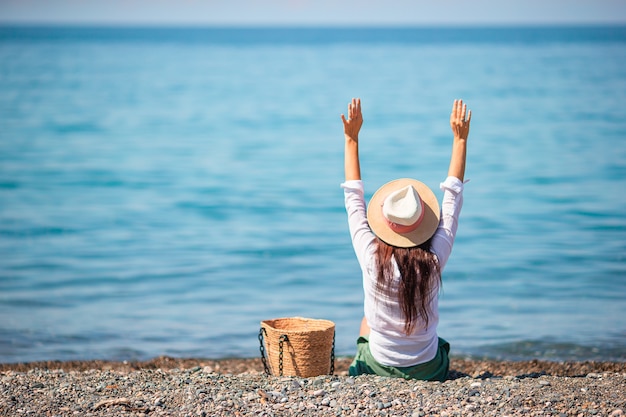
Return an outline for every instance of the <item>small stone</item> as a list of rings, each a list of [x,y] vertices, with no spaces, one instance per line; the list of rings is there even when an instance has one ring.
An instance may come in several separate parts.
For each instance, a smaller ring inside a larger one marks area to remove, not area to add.
[[[330,402],[330,398],[327,397],[322,400],[321,405],[328,406],[329,406]]]
[[[598,373],[588,373],[587,376],[587,378],[590,378],[597,379],[602,377],[602,375]]]
[[[335,381],[337,382],[333,382],[331,385],[331,387],[336,389],[337,388],[341,386],[341,382]]]
[[[393,405],[392,404],[391,402],[377,402],[376,404],[376,408],[380,410],[389,408]]]
[[[40,389],[45,387],[43,383],[36,383],[31,386],[31,389]]]
[[[351,377],[349,378],[347,378],[345,382],[346,382],[346,384],[350,385],[354,385],[355,383],[355,379]]]
[[[323,396],[327,393],[322,389],[320,389],[313,392],[313,396],[317,397],[322,396]]]
[[[619,409],[615,409],[615,410],[611,412],[610,417],[620,417],[624,415],[624,414],[623,410]]]
[[[551,385],[550,381],[546,380],[542,380],[544,379],[540,380],[538,381],[540,382],[538,382],[540,386],[549,386]]]
[[[267,393],[268,397],[272,398],[273,399],[277,399],[283,396],[282,395],[280,392],[274,391],[270,391],[268,392]]]
[[[315,379],[312,383],[313,386],[319,386],[323,385],[324,381],[321,379]]]
[[[470,384],[470,388],[477,388],[482,386],[482,383],[478,381],[476,382],[474,382]]]
[[[338,404],[336,400],[335,401],[334,399],[330,401],[329,406],[334,408],[337,407]]]

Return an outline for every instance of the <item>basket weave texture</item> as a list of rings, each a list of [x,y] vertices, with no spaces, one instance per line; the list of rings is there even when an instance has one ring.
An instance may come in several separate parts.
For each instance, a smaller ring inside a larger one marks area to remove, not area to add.
[[[334,342],[335,324],[328,320],[296,317],[267,320],[261,322],[261,331],[265,330],[265,349],[271,373],[276,376],[280,375],[280,337],[286,335],[288,340],[283,342],[282,351],[282,375],[289,376],[310,377],[329,374],[331,369],[331,360]]]

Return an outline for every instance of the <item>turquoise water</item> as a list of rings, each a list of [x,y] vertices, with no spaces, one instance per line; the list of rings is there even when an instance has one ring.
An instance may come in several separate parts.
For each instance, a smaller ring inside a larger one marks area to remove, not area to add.
[[[221,358],[257,356],[259,320],[287,316],[320,317],[337,322],[337,355],[352,355],[362,311],[360,272],[350,244],[340,182],[343,178],[343,137],[340,116],[352,96],[362,97],[365,121],[361,139],[362,168],[368,197],[384,182],[399,176],[416,176],[435,188],[446,175],[451,141],[448,119],[453,98],[462,97],[473,110],[464,205],[455,249],[444,273],[439,334],[451,342],[454,355],[511,359],[626,360],[626,42],[626,27],[459,29],[215,29],[55,28],[1,27],[0,32],[0,362],[63,359],[143,359],[161,355]]]

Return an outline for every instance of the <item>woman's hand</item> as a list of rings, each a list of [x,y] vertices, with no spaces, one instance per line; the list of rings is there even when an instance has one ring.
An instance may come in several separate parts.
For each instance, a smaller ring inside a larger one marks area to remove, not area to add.
[[[341,117],[344,127],[344,133],[346,140],[352,140],[358,143],[358,135],[361,127],[363,123],[363,119],[361,111],[361,102],[359,98],[353,98],[348,107],[348,117],[347,121],[343,113]]]
[[[467,139],[469,132],[471,117],[471,111],[467,112],[467,107],[462,100],[455,100],[453,106],[450,118],[450,123],[454,136],[450,163],[448,175],[456,177],[462,181],[464,180],[466,160],[466,153]]]
[[[463,140],[467,140],[469,132],[471,117],[471,109],[468,113],[466,104],[461,100],[455,100],[453,105],[452,112],[450,118],[450,123],[454,136],[455,140],[459,139]]]
[[[348,121],[342,113],[341,117],[344,126],[345,146],[345,177],[346,181],[351,180],[361,180],[360,165],[358,147],[358,134],[363,123],[363,119],[361,111],[361,100],[354,97],[348,106]]]

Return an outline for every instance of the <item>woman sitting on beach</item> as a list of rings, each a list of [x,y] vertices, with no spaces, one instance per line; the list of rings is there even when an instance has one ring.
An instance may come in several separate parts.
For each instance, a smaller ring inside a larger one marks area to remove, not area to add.
[[[452,152],[447,179],[440,186],[444,193],[441,212],[435,194],[424,184],[416,180],[405,178],[392,181],[382,186],[373,196],[366,211],[358,152],[359,132],[363,122],[360,99],[353,99],[348,107],[348,120],[342,113],[345,141],[345,181],[342,185],[352,241],[363,275],[365,315],[361,324],[356,356],[349,369],[350,375],[375,374],[385,376],[442,381],[446,379],[449,366],[449,344],[437,335],[438,313],[438,296],[442,271],[451,252],[463,199],[466,146],[471,116],[462,100],[454,100],[450,121],[453,134]]]

